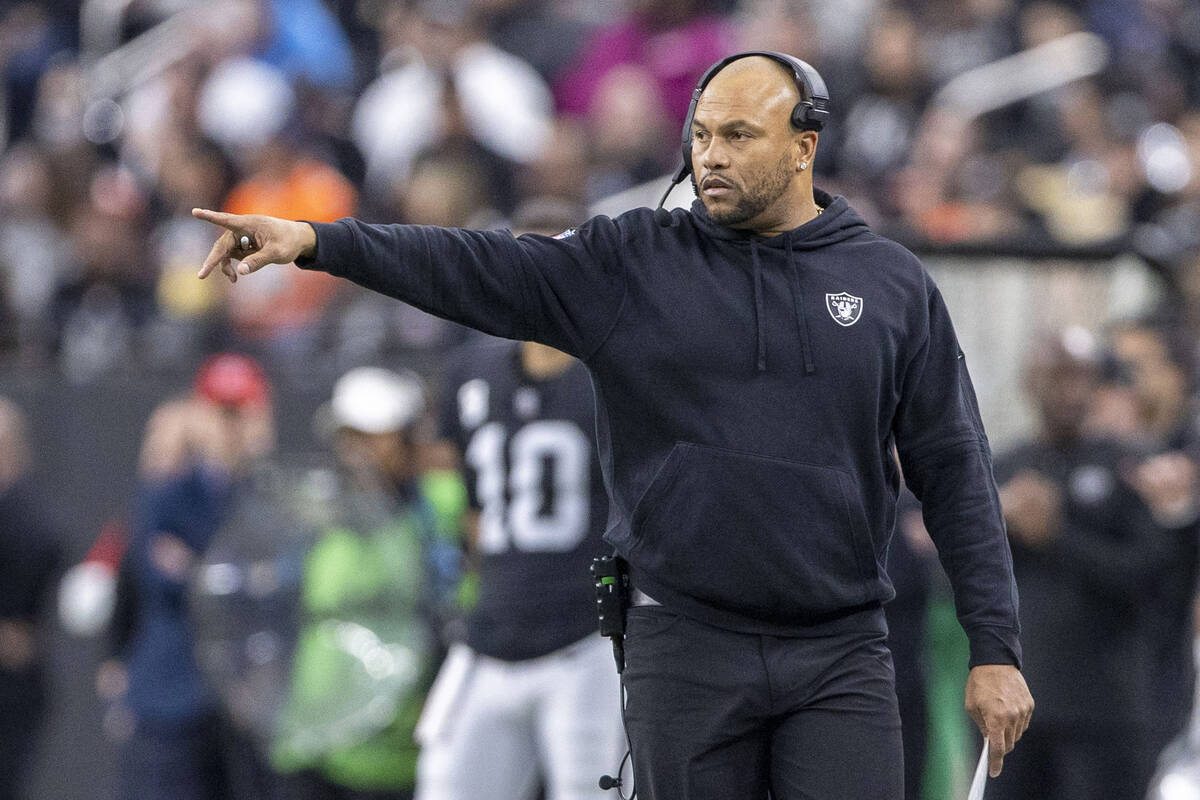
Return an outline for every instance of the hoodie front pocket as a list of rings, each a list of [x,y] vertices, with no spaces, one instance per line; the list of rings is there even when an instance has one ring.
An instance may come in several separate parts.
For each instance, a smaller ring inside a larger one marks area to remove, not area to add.
[[[870,600],[877,573],[872,543],[853,478],[840,469],[684,442],[676,444],[634,512],[632,521],[639,566],[664,585],[714,607],[773,620],[801,620],[860,605]]]

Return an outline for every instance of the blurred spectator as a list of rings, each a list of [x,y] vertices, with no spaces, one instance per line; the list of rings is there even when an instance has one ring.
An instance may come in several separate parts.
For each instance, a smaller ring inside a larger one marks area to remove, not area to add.
[[[575,57],[587,34],[587,27],[583,22],[562,13],[561,4],[550,0],[475,0],[474,5],[478,11],[489,40],[504,50],[517,56],[531,65],[551,85]]]
[[[590,203],[652,179],[674,169],[680,161],[678,131],[687,110],[695,84],[708,66],[736,49],[737,31],[732,21],[706,0],[647,0],[631,4],[628,15],[593,32],[570,69],[560,76],[554,87],[558,108],[567,117],[585,121],[590,153],[587,199]]]
[[[1132,454],[1116,440],[1084,437],[1083,424],[1100,379],[1100,354],[1092,334],[1078,327],[1038,340],[1027,364],[1027,388],[1039,415],[1037,435],[997,459],[996,469],[1021,597],[1021,615],[1024,670],[1038,693],[1038,716],[1024,736],[1023,748],[1006,759],[1003,772],[987,789],[991,799],[1053,797],[1057,800],[1142,800],[1154,765],[1147,743],[1152,717],[1151,690],[1154,663],[1148,652],[1144,600],[1168,559],[1165,535],[1124,475]]]
[[[30,142],[8,149],[0,159],[0,278],[12,327],[7,332],[26,357],[40,355],[51,339],[48,310],[57,286],[67,277],[73,266],[65,236],[54,214],[55,175],[46,155]]]
[[[357,193],[347,180],[331,166],[309,157],[282,133],[264,143],[248,156],[248,176],[233,188],[223,205],[224,210],[234,213],[254,213],[285,214],[293,218],[321,221],[330,221],[353,214],[357,203]],[[262,344],[281,359],[295,363],[313,352],[324,311],[336,289],[336,283],[327,276],[310,274],[307,270],[280,271],[277,279],[255,283],[251,291],[235,293],[230,299],[229,314],[237,334],[248,341]]]
[[[640,183],[651,180],[676,166],[680,158],[677,148],[663,145],[679,141],[676,132],[681,122],[670,121],[645,70],[638,65],[615,65],[596,84],[585,121],[591,140],[591,157],[589,165],[588,200],[596,201]]]
[[[8,400],[0,397],[0,800],[17,800],[24,795],[22,789],[46,704],[45,659],[42,637],[37,633],[60,562],[59,543],[48,520],[43,499],[34,496],[28,477],[31,453],[24,414]]]
[[[656,105],[655,117],[664,117],[676,125],[682,123],[696,82],[710,65],[734,50],[734,32],[730,20],[713,11],[710,0],[638,0],[630,3],[627,16],[594,32],[583,47],[575,63],[554,86],[559,111],[584,116],[591,114],[613,70],[623,66],[645,84],[643,91],[649,92]]]
[[[486,212],[488,189],[484,176],[470,158],[449,150],[426,154],[416,162],[404,193],[396,199],[401,218],[417,224],[464,227],[479,214]]]
[[[1062,157],[1066,148],[1059,126],[1059,108],[1063,99],[1063,89],[1037,94],[1011,110],[1017,119],[1008,129],[1022,150],[1030,154],[1031,160],[1044,163],[1054,161]],[[1022,51],[1031,49],[1067,35],[1084,29],[1083,22],[1071,8],[1063,4],[1041,0],[1021,4],[1015,22],[1015,49]]]
[[[86,106],[87,76],[79,63],[63,60],[54,62],[39,78],[29,135],[58,157],[68,156],[77,158],[86,157],[87,142],[84,135],[83,118]]]
[[[177,364],[194,362],[214,338],[214,317],[224,312],[225,288],[198,287],[195,279],[195,263],[202,262],[209,246],[210,228],[190,215],[190,208],[207,203],[219,205],[227,190],[231,167],[219,149],[206,140],[168,132],[160,143],[158,156],[160,177],[157,183],[158,222],[148,236],[149,252],[158,279],[155,289],[157,314],[152,326],[152,335],[146,338],[146,360],[151,366],[168,367]]]
[[[912,13],[901,6],[888,6],[872,17],[860,54],[864,71],[861,85],[848,97],[831,88],[840,130],[839,148],[835,156],[839,171],[850,164],[855,179],[870,182],[884,179],[906,159],[911,149],[919,109],[929,85],[922,53],[919,27]]]
[[[1151,682],[1153,724],[1149,743],[1150,755],[1155,758],[1167,743],[1183,729],[1189,717],[1195,684],[1193,633],[1200,560],[1200,433],[1197,429],[1189,358],[1169,329],[1149,321],[1132,320],[1114,325],[1109,334],[1110,346],[1124,373],[1129,374],[1140,425],[1135,441],[1147,455],[1141,462],[1128,468],[1128,479],[1152,512],[1162,532],[1162,543],[1168,554],[1164,564],[1147,589],[1143,604],[1147,622],[1148,650],[1153,660]]]
[[[1053,238],[1065,243],[1086,243],[1108,240],[1129,226],[1135,198],[1141,189],[1132,142],[1118,135],[1111,127],[1103,92],[1095,83],[1081,82],[1061,91],[1057,108],[1056,129],[1065,151],[1054,163],[1028,166],[1018,175],[1017,184],[1028,207],[1038,215]]]
[[[122,163],[148,185],[158,188],[164,182],[173,182],[176,188],[183,188],[183,182],[171,172],[165,151],[187,146],[200,140],[223,143],[235,150],[239,141],[224,134],[220,139],[209,138],[201,122],[207,122],[207,111],[201,116],[201,97],[207,105],[215,103],[207,65],[201,56],[193,56],[182,59],[154,77],[131,90],[123,99],[112,132],[119,136],[116,146]],[[209,126],[221,133],[227,129]],[[253,116],[259,109],[247,112]]]
[[[488,165],[489,189],[507,210],[513,203],[507,164],[531,163],[546,145],[552,132],[552,100],[545,82],[531,66],[487,41],[478,15],[461,4],[423,0],[414,11],[392,9],[381,33],[385,43],[381,74],[363,93],[353,115],[354,138],[366,159],[368,191],[383,199],[401,194],[410,170],[421,152],[451,147],[464,151],[475,148],[499,162]]]
[[[228,153],[202,132],[201,122],[208,119],[198,114],[202,98],[207,105],[220,105],[201,57],[187,57],[132,91],[124,100],[120,117],[120,158],[149,193],[148,215],[154,224],[148,235],[149,267],[157,274],[156,293],[157,312],[145,344],[144,361],[155,369],[196,360],[203,346],[211,346],[208,324],[217,313],[224,313],[225,291],[196,287],[194,264],[207,253],[207,226],[200,224],[188,213],[192,207],[206,203],[220,205],[234,179],[235,165],[230,154],[244,156],[246,141],[223,127],[210,127],[221,136]],[[254,119],[262,108],[249,114]]]
[[[535,160],[524,166],[518,173],[519,196],[525,199],[543,195],[561,198],[583,205],[589,194],[590,173],[588,133],[585,126],[578,121],[560,116],[556,121],[550,140]]]
[[[836,51],[832,35],[827,37],[818,32],[818,23],[814,17],[819,11],[806,0],[748,0],[741,3],[736,17],[738,49],[779,51],[793,55],[814,65],[821,64],[827,71],[832,51]]]
[[[1200,433],[1197,429],[1188,350],[1176,332],[1162,322],[1149,319],[1120,320],[1109,327],[1107,344],[1121,376],[1127,380],[1135,403],[1136,434],[1130,439],[1149,452],[1168,450],[1192,451],[1200,444]]]
[[[292,82],[302,82],[314,87],[349,91],[355,88],[354,62],[349,41],[338,20],[321,0],[261,0],[266,35],[256,55],[261,60],[282,70]]]
[[[76,208],[71,220],[69,233],[73,258],[78,266],[74,276],[57,287],[51,309],[58,361],[68,380],[90,382],[102,375],[134,365],[139,351],[139,333],[155,313],[154,281],[157,275],[141,261],[145,247],[146,199],[130,172],[112,165],[92,174],[88,200]]]
[[[435,358],[465,334],[465,329],[409,305],[392,301],[376,293],[351,285],[339,285],[335,306],[331,310],[327,349],[335,367],[371,362],[402,353],[410,360],[418,352]],[[469,156],[450,149],[424,154],[415,164],[403,194],[394,198],[396,216],[412,223],[454,227],[477,226],[485,227],[497,217],[488,204],[488,188],[485,179]]]
[[[272,450],[274,437],[269,386],[259,365],[244,356],[220,353],[201,366],[189,396],[162,404],[148,422],[141,457],[139,494],[126,559],[133,586],[133,630],[124,659],[128,688],[123,700],[136,724],[121,753],[119,798],[127,800],[207,800],[243,796],[231,783],[232,763],[252,757],[245,747],[231,744],[232,731],[219,714],[217,701],[204,684],[196,665],[185,591],[195,565],[227,513],[238,478]]]
[[[892,192],[887,195],[888,206],[900,216],[898,222],[916,241],[947,242],[995,241],[1017,233],[1022,225],[1011,182],[1009,165],[998,154],[986,152],[981,121],[965,119],[948,109],[930,109],[915,128],[915,139],[907,165],[895,171]]]
[[[1013,23],[1019,0],[926,0],[915,4],[923,30],[924,47],[928,53],[927,60],[930,79],[935,85],[942,84],[962,72],[1002,58],[1014,50]]]
[[[9,141],[18,141],[28,133],[32,120],[40,79],[53,61],[74,46],[76,17],[70,12],[77,10],[68,2],[46,2],[9,2],[0,7],[0,69],[3,75],[0,97],[5,102],[0,109],[0,149]]]
[[[1157,119],[1173,119],[1185,104],[1195,104],[1200,97],[1196,92],[1200,36],[1195,29],[1197,10],[1193,3],[1156,0],[1097,0],[1082,7],[1089,28],[1104,37],[1114,49],[1113,72],[1126,77],[1120,82],[1141,88]]]
[[[1200,332],[1200,270],[1200,149],[1200,113],[1194,109],[1180,116],[1175,126],[1161,125],[1152,126],[1142,133],[1139,143],[1144,144],[1152,130],[1164,138],[1157,148],[1140,148],[1143,162],[1170,154],[1166,165],[1168,169],[1158,180],[1169,179],[1169,191],[1161,198],[1162,202],[1148,213],[1152,224],[1143,229],[1144,244],[1150,244],[1154,254],[1177,266],[1183,294],[1185,323],[1194,334]]]
[[[366,179],[366,162],[353,138],[352,122],[354,107],[357,102],[357,95],[347,92],[322,90],[302,84],[297,88],[297,102],[296,121],[293,126],[293,136],[304,143],[312,155],[336,168],[359,190],[364,184]]]
[[[302,594],[304,620],[291,671],[291,694],[283,710],[272,750],[273,766],[291,775],[282,785],[283,795],[293,800],[376,800],[410,798],[414,783],[416,758],[413,728],[434,667],[431,661],[436,624],[430,626],[431,591],[438,583],[431,572],[436,544],[435,513],[418,480],[419,425],[426,409],[422,382],[412,373],[399,374],[371,366],[350,370],[337,381],[323,420],[340,471],[340,495],[335,502],[343,512],[305,555]],[[345,629],[352,628],[376,643],[373,656],[346,654]]]

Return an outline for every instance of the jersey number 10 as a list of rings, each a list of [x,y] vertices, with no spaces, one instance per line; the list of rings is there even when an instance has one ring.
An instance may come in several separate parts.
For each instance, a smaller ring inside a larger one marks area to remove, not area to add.
[[[478,542],[479,550],[485,554],[501,553],[511,548],[526,552],[567,552],[578,546],[586,536],[590,510],[591,450],[589,440],[575,423],[562,420],[540,420],[524,425],[509,438],[505,426],[498,422],[488,422],[474,433],[465,452],[465,460],[475,472],[476,492],[481,507]],[[509,468],[506,475],[505,446],[507,442]]]

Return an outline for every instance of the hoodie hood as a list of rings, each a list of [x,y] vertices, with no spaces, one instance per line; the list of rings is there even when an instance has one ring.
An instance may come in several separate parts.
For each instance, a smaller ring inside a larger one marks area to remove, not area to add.
[[[762,247],[787,247],[801,251],[821,248],[869,232],[867,224],[842,196],[833,196],[820,189],[814,189],[814,200],[823,211],[808,222],[782,234],[772,237],[763,237],[753,232],[726,227],[713,221],[702,201],[698,198],[692,202],[691,212],[698,227],[713,238],[735,241],[755,241]]]
[[[849,205],[843,196],[834,197],[819,189],[814,189],[814,198],[821,211],[817,216],[800,226],[773,237],[764,237],[752,232],[730,228],[713,222],[701,200],[697,199],[693,202],[691,210],[696,226],[712,237],[724,240],[749,243],[754,293],[755,341],[755,368],[759,373],[767,371],[767,341],[764,329],[764,311],[762,266],[759,248],[786,250],[793,311],[799,332],[805,374],[813,374],[816,370],[812,348],[809,321],[804,310],[805,304],[795,252],[819,249],[870,232],[867,224]]]

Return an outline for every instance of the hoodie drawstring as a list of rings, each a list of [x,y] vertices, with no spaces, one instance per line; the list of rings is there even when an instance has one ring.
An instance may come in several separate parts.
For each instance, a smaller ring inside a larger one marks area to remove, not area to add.
[[[764,332],[762,288],[762,274],[757,241],[752,239],[750,243],[751,249],[754,290],[757,346],[757,371],[762,372],[766,371],[766,344]]]
[[[787,248],[793,297],[794,311],[801,342],[801,350],[805,374],[813,374],[815,370],[811,347],[811,336],[807,316],[804,309],[804,297],[799,278],[799,268],[796,263],[793,244],[789,238]]]

